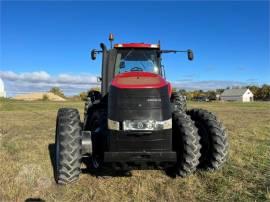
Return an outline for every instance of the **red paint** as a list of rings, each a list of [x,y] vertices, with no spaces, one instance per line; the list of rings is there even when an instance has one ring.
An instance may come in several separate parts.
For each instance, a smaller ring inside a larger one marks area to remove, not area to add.
[[[160,48],[158,44],[153,44],[137,43],[127,43],[123,44],[115,44],[114,47],[117,48],[153,48],[157,49],[157,48],[159,49]],[[151,45],[153,45],[156,47],[151,47]]]
[[[172,88],[170,83],[165,80],[159,75],[153,73],[147,72],[125,72],[127,73],[123,73],[116,75],[111,84],[112,85],[118,88],[127,89],[136,89],[155,88],[160,88],[165,86],[168,85],[168,92],[170,96],[172,89]]]

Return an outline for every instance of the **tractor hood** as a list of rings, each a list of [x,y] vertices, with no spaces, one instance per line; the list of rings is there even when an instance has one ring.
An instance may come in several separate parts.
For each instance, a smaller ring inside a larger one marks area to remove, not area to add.
[[[169,93],[171,90],[171,84],[166,81],[159,75],[153,73],[147,72],[125,72],[127,73],[122,73],[117,75],[113,80],[111,84],[111,85],[116,87],[119,88],[131,89],[152,88],[159,88],[169,85]]]
[[[151,120],[162,121],[167,120],[171,118],[171,106],[170,101],[171,91],[171,87],[170,83],[166,81],[159,75],[153,73],[145,72],[127,72],[116,75],[111,84],[108,95],[108,119],[116,121],[135,120]]]

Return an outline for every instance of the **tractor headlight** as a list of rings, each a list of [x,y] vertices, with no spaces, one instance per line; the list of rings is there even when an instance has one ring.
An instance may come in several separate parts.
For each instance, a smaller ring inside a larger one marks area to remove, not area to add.
[[[123,130],[156,130],[171,129],[172,127],[172,119],[169,119],[164,121],[146,120],[127,120],[123,121]]]
[[[119,130],[120,126],[119,128],[119,122],[117,121],[115,121],[108,119],[108,129],[115,130]]]

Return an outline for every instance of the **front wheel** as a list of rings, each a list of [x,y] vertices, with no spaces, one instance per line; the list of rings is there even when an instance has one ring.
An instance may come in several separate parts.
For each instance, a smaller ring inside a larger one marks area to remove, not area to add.
[[[81,156],[81,151],[82,147],[81,142],[81,133],[80,118],[79,113],[77,109],[67,108],[62,108],[58,111],[56,127],[55,148],[55,176],[57,184],[67,184],[76,181],[79,177],[80,172]]]

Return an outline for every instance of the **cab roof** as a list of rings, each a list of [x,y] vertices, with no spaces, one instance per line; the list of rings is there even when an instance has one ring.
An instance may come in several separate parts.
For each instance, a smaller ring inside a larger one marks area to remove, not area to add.
[[[154,44],[138,43],[124,43],[122,44],[116,44],[115,43],[114,48],[147,48],[156,49],[160,49],[160,45],[158,44]]]

